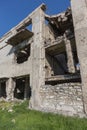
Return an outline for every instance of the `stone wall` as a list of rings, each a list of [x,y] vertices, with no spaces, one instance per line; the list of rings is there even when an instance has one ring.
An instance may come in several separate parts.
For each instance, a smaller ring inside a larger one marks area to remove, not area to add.
[[[75,116],[79,115],[82,116],[83,114],[83,103],[82,94],[81,83],[65,83],[61,84],[58,84],[53,86],[51,85],[46,85],[41,87],[40,92],[41,106],[41,110],[49,112],[53,112],[66,115],[77,115]]]

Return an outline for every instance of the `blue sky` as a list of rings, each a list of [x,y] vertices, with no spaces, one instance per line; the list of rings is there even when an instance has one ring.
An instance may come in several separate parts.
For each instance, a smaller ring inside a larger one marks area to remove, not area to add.
[[[8,31],[13,27],[16,25],[24,18],[30,13],[37,7],[41,4],[44,3],[47,5],[47,9],[46,13],[51,15],[52,14],[57,14],[67,9],[68,6],[70,6],[70,0],[0,0],[0,37],[1,37]]]

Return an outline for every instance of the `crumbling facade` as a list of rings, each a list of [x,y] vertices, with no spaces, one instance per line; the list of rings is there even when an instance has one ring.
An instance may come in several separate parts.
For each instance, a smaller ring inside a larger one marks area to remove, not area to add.
[[[77,115],[82,116],[86,115],[87,111],[87,81],[86,76],[87,78],[86,66],[87,62],[86,58],[87,48],[86,37],[87,31],[86,27],[87,15],[87,4],[85,0],[71,0],[71,8],[69,8],[64,12],[57,15],[51,16],[45,14],[46,6],[43,4],[35,10],[22,21],[15,27],[13,28],[0,39],[0,97],[4,97],[8,100],[14,100],[15,98],[22,99],[30,99],[29,104],[29,108],[42,111],[52,112],[69,115]]]

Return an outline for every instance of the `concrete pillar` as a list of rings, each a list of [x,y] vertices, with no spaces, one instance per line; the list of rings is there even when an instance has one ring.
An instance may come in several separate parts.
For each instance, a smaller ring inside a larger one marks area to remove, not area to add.
[[[29,97],[28,93],[29,95],[29,78],[27,76],[25,80],[25,85],[24,96],[24,100],[27,100]]]
[[[14,98],[14,90],[16,85],[15,80],[12,79],[14,78],[9,78],[6,82],[6,90],[7,100],[13,100]]]
[[[75,69],[73,55],[71,45],[71,43],[69,39],[67,39],[66,35],[65,37],[65,41],[64,39],[66,50],[67,58],[67,62],[68,72],[71,73],[75,73]]]
[[[43,36],[44,38],[44,29],[45,19],[43,10],[41,8],[37,9],[33,14],[32,19],[32,31],[34,32],[33,43],[31,45],[31,56],[32,62],[31,64],[32,68],[30,76],[31,93],[31,97],[30,106],[32,109],[36,109],[38,110],[40,106],[41,102],[40,104],[40,99],[39,90],[41,86],[45,84],[45,54],[44,41]]]
[[[87,115],[87,0],[71,0],[71,4],[73,19],[75,32],[76,42],[77,49],[79,61],[80,63],[80,67],[82,82],[83,99],[84,103],[84,110]]]

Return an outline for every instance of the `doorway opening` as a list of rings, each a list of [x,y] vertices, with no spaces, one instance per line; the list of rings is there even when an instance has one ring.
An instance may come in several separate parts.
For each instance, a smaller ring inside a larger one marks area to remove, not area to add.
[[[0,97],[6,98],[6,81],[2,81],[1,84],[0,93]]]
[[[29,76],[25,76],[21,77],[17,77],[16,80],[16,86],[14,92],[14,96],[15,98],[24,100],[25,99],[30,99],[31,93],[30,83],[30,79]]]

